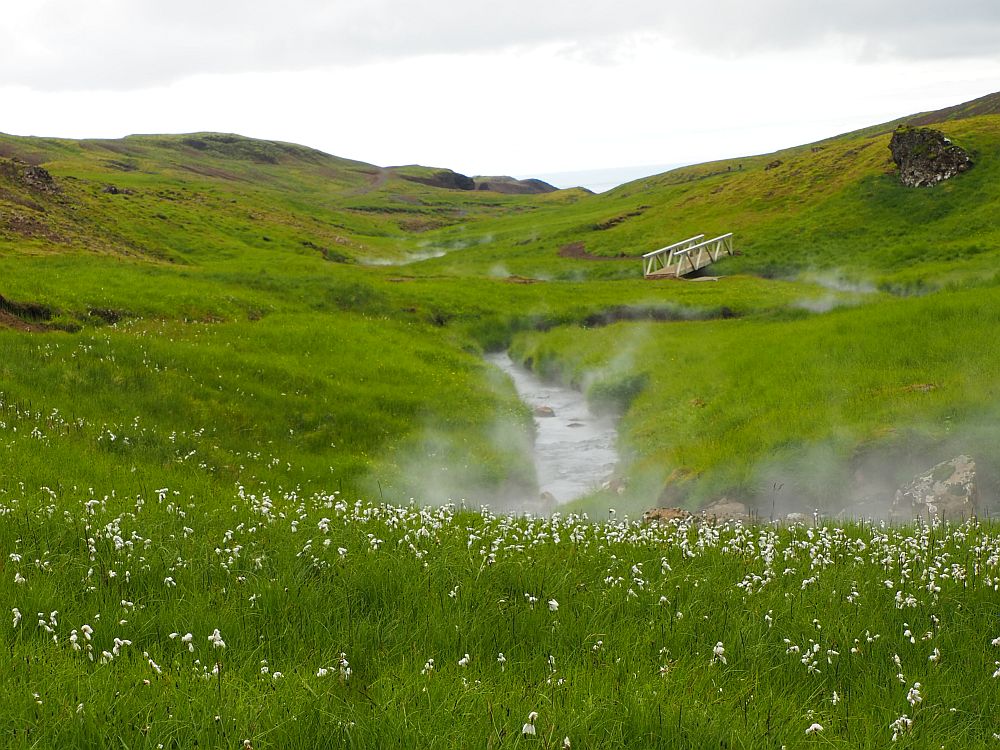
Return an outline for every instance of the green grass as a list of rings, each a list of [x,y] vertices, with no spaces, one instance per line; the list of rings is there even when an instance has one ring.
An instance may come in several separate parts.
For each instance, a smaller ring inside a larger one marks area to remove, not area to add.
[[[981,483],[988,499],[996,496],[992,467],[1000,465],[994,424],[998,394],[994,373],[1000,366],[1000,352],[989,332],[997,328],[1000,300],[994,288],[887,301],[882,300],[817,315],[806,314],[773,320],[746,319],[677,324],[623,323],[583,335],[573,326],[519,335],[511,351],[539,371],[586,389],[593,399],[618,394],[626,399],[621,438],[636,480],[633,508],[647,505],[651,486],[661,486],[673,474],[672,501],[692,506],[724,495],[767,507],[775,483],[784,484],[782,503],[835,511],[864,494],[871,480],[853,476],[864,465],[884,475],[890,489],[937,462],[965,451],[981,459]]]
[[[306,496],[253,487],[207,498],[167,486],[129,497],[106,497],[102,489],[5,494],[3,598],[23,619],[0,628],[0,642],[13,657],[0,680],[5,706],[2,731],[5,747],[219,747],[304,748],[326,743],[355,747],[561,747],[568,736],[572,747],[886,747],[900,715],[913,719],[900,747],[988,746],[997,727],[989,706],[997,699],[994,584],[1000,539],[991,528],[971,526],[884,531],[876,527],[765,529],[592,523],[580,518],[524,520],[346,502],[335,493]],[[530,712],[538,712],[534,739],[521,735]],[[209,639],[217,629],[224,648]]]
[[[438,171],[422,167],[385,169],[286,144],[207,133],[91,141],[0,137],[0,592],[23,619],[0,633],[10,663],[0,679],[2,744],[11,747],[560,747],[567,736],[574,747],[886,747],[903,713],[914,722],[897,747],[988,746],[1000,729],[985,708],[997,700],[994,600],[999,539],[992,527],[652,528],[574,518],[515,519],[421,507],[452,502],[470,509],[535,496],[531,414],[481,353],[506,348],[537,372],[584,389],[593,406],[620,414],[623,496],[597,493],[569,507],[632,514],[659,503],[692,507],[723,496],[747,501],[761,518],[791,509],[836,509],[874,490],[883,493],[960,451],[975,456],[985,506],[1000,497],[997,416],[1000,121],[982,103],[946,113],[941,129],[974,153],[975,169],[931,190],[905,190],[890,173],[885,126],[773,154],[683,168],[594,196],[575,190],[528,197],[443,189],[405,179]],[[637,255],[686,236],[734,231],[741,254],[713,266],[718,282],[646,282]],[[11,156],[46,167],[57,188],[44,185]],[[81,647],[84,624],[93,629],[94,662]],[[531,710],[539,713],[534,739],[520,732]],[[213,650],[207,637],[218,627],[228,646]],[[133,641],[102,665],[116,638]],[[918,681],[923,700],[911,706],[905,695]],[[800,660],[815,641],[818,664]]]

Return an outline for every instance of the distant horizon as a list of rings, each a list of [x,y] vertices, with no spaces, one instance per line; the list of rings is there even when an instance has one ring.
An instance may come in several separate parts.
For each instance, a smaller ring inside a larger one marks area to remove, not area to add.
[[[602,193],[632,181],[659,174],[691,164],[686,162],[681,163],[642,165],[585,169],[553,172],[544,172],[536,174],[525,174],[517,179],[540,179],[560,189],[583,187],[595,193]]]
[[[884,0],[874,5],[860,0],[762,0],[751,5],[733,0],[686,4],[622,0],[615,7],[515,0],[489,5],[432,0],[416,5],[393,0],[288,0],[279,7],[261,0],[245,0],[233,6],[178,0],[168,6],[149,0],[114,0],[88,5],[61,0],[11,4],[0,19],[6,42],[0,48],[0,131],[72,138],[119,138],[129,133],[228,132],[301,144],[368,163],[443,166],[468,175],[528,174],[603,190],[670,165],[773,152],[919,112],[939,109],[1000,91],[1000,4],[955,0],[946,6]]]

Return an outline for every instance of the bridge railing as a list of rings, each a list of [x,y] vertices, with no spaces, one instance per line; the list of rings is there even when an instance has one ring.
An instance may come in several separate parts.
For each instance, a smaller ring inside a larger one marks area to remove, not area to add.
[[[705,235],[700,235],[644,255],[644,272],[647,277],[652,274],[677,277],[695,271],[716,261],[724,255],[734,254],[733,243],[733,233],[728,233],[708,240],[698,241]]]
[[[643,255],[644,267],[644,275],[647,276],[656,271],[668,268],[671,264],[676,253],[683,251],[696,245],[705,235],[701,234],[650,252]]]

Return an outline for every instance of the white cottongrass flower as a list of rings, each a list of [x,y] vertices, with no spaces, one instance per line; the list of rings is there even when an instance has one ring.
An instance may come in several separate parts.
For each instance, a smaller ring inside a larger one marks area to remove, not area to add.
[[[571,746],[570,738],[566,735],[563,740],[562,746],[563,750],[570,750]]]
[[[467,652],[458,662],[459,667],[467,667],[470,661],[470,656]]]
[[[146,658],[151,668],[158,674],[162,674],[162,671],[158,664],[149,656],[148,652],[143,652],[144,657]]]
[[[941,654],[939,649],[936,646],[933,651],[929,657],[928,656],[928,661],[935,663],[939,662]]]
[[[824,727],[818,723],[813,723],[805,730],[805,734],[808,735],[824,731]]]
[[[225,649],[226,645],[224,641],[221,636],[219,629],[215,628],[212,634],[208,636],[208,641],[211,642],[214,647],[217,648]]]
[[[507,660],[504,654],[501,651],[498,655],[497,660],[500,666],[502,672],[505,671],[505,665]]]
[[[13,628],[17,628],[22,619],[21,613],[17,607],[13,607],[11,611],[13,616]]]
[[[346,653],[342,652],[338,656],[338,670],[339,676],[342,682],[347,682],[351,676],[353,672],[346,657]]]
[[[558,610],[559,606],[558,601],[554,599],[550,599],[548,602],[548,607],[550,611],[554,612]]]
[[[912,727],[913,720],[906,715],[903,715],[892,722],[888,727],[893,731],[892,740],[893,742],[897,741],[899,737],[908,732]]]
[[[26,579],[18,572],[16,572],[14,578],[14,583],[20,585],[26,583]]]
[[[710,663],[713,664],[720,663],[724,665],[728,664],[725,655],[725,649],[723,644],[720,640],[713,649],[713,656]]]
[[[522,736],[527,737],[532,737],[536,735],[535,722],[538,716],[537,712],[533,711],[528,714],[528,721],[522,726]]]
[[[908,692],[906,698],[911,706],[915,706],[923,700],[923,699],[920,693],[921,684],[919,682],[915,682]]]
[[[838,691],[833,691],[831,702],[834,705],[838,705],[840,701],[840,698],[837,692]]]
[[[429,675],[433,673],[434,669],[434,658],[430,658],[426,661],[421,673],[423,675]]]
[[[995,661],[995,665],[997,668],[992,675],[993,679],[1000,678],[1000,661]]]
[[[996,638],[991,641],[991,645],[995,647],[1000,646],[1000,637],[999,637],[997,638]]]
[[[317,670],[316,677],[321,678],[329,676],[329,669],[321,667]]]

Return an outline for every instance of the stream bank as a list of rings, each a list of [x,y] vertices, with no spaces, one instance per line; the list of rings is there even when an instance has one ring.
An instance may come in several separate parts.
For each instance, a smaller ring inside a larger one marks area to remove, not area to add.
[[[611,478],[618,461],[616,419],[609,415],[597,415],[592,412],[583,393],[540,378],[529,370],[515,363],[506,352],[486,354],[486,361],[500,369],[512,378],[519,397],[532,409],[535,416],[536,431],[533,454],[540,496],[547,500],[552,511],[560,505],[590,494]]]

